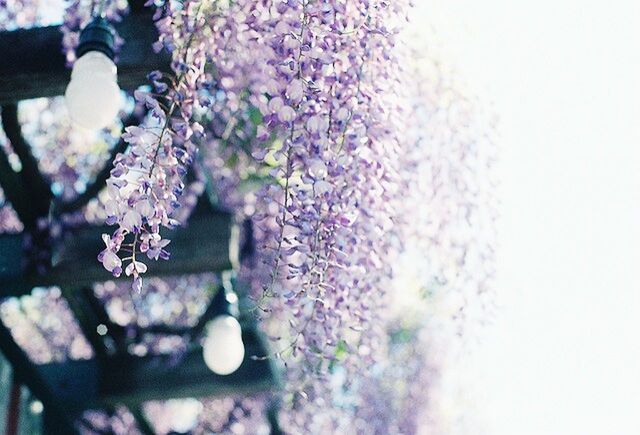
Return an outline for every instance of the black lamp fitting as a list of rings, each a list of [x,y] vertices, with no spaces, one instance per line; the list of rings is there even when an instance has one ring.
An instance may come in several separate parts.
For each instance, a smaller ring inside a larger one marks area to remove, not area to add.
[[[224,274],[223,273],[222,282],[213,298],[211,305],[217,315],[229,315],[235,317],[239,316],[237,302],[231,302],[229,297],[234,297],[232,279]]]
[[[76,55],[78,59],[89,51],[98,51],[104,54],[113,61],[115,54],[114,44],[115,46],[115,30],[111,24],[104,18],[99,16],[94,18],[80,33],[79,44],[76,50]]]

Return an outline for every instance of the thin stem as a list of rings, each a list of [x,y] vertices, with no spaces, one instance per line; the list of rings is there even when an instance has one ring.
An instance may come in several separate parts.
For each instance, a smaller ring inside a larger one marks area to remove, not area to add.
[[[176,99],[173,99],[167,112],[165,122],[159,136],[158,145],[156,148],[150,169],[148,175],[151,176],[157,163],[157,158],[163,142],[164,135],[168,128],[174,111],[177,107],[177,103]],[[188,40],[182,48],[184,51],[184,55],[180,58],[186,60],[190,46],[197,32],[193,31],[190,35]],[[174,86],[174,92],[178,92],[182,84],[186,74],[183,72],[178,76]],[[195,13],[194,24],[198,21],[201,8],[204,2],[200,2]]]
[[[171,104],[166,112],[165,120],[158,138],[158,142],[153,154],[152,163],[148,171],[148,177],[151,178],[157,166],[163,167],[158,163],[158,158],[164,141],[165,133],[170,133],[169,127],[174,113],[178,106],[178,99],[174,96],[172,99]],[[197,32],[192,31],[186,43],[181,47],[182,53],[177,57],[186,62],[190,47]],[[175,80],[172,79],[174,93],[178,93],[186,76],[186,72],[182,72]],[[135,255],[137,249],[138,233],[136,233],[132,245],[132,261],[136,262]],[[194,14],[194,28],[197,23],[204,2],[200,2]],[[145,190],[145,194],[150,194],[155,197],[155,194],[149,185]]]
[[[291,155],[291,148],[290,143],[293,138],[293,125],[290,132],[290,135],[286,155],[286,167],[284,193],[284,203],[282,206],[281,221],[279,227],[278,243],[276,249],[276,254],[275,263],[271,275],[271,280],[268,286],[264,289],[260,298],[256,303],[249,311],[255,311],[258,309],[262,309],[262,304],[267,298],[272,296],[272,292],[276,282],[278,275],[282,253],[282,246],[284,238],[284,230],[286,223],[287,212],[289,201],[289,191],[290,177],[292,168]]]
[[[284,193],[285,197],[282,209],[276,254],[275,264],[271,276],[271,280],[269,284],[263,291],[262,295],[255,305],[250,311],[254,311],[258,309],[262,309],[261,305],[266,299],[271,296],[278,276],[282,253],[282,246],[284,239],[284,230],[286,223],[287,211],[289,203],[289,196],[290,179],[292,171],[292,161],[291,150],[295,131],[295,121],[292,121],[289,134],[289,138],[283,146],[287,146],[286,155],[286,167]],[[307,23],[307,3],[304,1],[302,12],[301,27],[299,35],[300,40],[302,40]],[[302,50],[299,46],[297,58],[297,78],[301,80],[302,74],[300,66],[300,61],[302,57]],[[295,108],[296,112],[299,110],[301,103],[298,103]]]
[[[363,79],[364,69],[367,61],[367,57],[364,57],[359,67],[357,77],[356,91],[355,95],[357,100],[359,100],[361,93],[361,84]],[[353,110],[349,110],[349,115],[346,121],[339,140],[339,144],[337,154],[340,155],[342,151],[345,142],[346,136],[347,128],[353,116]],[[365,56],[369,45],[370,37],[365,44]],[[370,20],[370,16],[368,11],[366,18],[368,22]]]

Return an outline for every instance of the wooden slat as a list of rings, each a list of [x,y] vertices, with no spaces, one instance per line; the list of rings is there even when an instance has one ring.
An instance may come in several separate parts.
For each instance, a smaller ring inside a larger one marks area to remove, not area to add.
[[[105,248],[101,238],[102,233],[112,234],[114,227],[99,227],[87,227],[67,235],[62,247],[53,259],[53,269],[43,275],[25,274],[15,268],[20,267],[22,251],[16,249],[21,245],[20,236],[10,235],[0,236],[0,296],[15,296],[27,294],[35,287],[50,286],[75,287],[114,279],[97,260],[98,253]],[[198,213],[191,217],[187,226],[164,232],[164,236],[172,241],[168,247],[172,258],[168,261],[160,260],[156,261],[147,259],[148,271],[145,276],[170,276],[222,271],[231,269],[235,261],[232,257],[236,255],[238,242],[232,217],[229,213],[217,210],[206,213]],[[119,279],[132,279],[123,275]]]
[[[110,349],[106,345],[103,337],[98,334],[97,328],[100,323],[82,296],[83,289],[76,289],[62,286],[61,291],[63,296],[66,300],[83,334],[91,346],[98,360],[105,360],[110,353]]]
[[[231,394],[250,394],[279,388],[279,380],[272,360],[258,361],[251,359],[251,355],[264,355],[267,351],[263,340],[254,328],[244,326],[243,331],[243,339],[246,351],[245,359],[238,371],[226,376],[216,375],[207,368],[202,356],[202,349],[198,346],[188,351],[181,360],[175,362],[175,357],[170,355],[140,357],[130,356],[110,359],[103,367],[96,360],[82,361],[71,361],[37,366],[40,374],[50,385],[55,397],[75,412],[97,407],[121,405],[130,406],[138,406],[149,400],[164,400],[175,398],[224,396]]]
[[[25,242],[23,234],[4,234],[0,236],[0,282],[9,282],[21,278],[24,265],[23,262],[24,257],[22,254]],[[0,287],[0,294],[2,293],[2,289]]]
[[[19,174],[26,195],[29,199],[29,207],[35,217],[46,217],[53,197],[48,180],[44,177],[39,168],[38,161],[34,156],[31,147],[23,137],[18,117],[18,109],[16,104],[9,104],[2,106],[0,115],[2,122],[2,127],[13,149],[20,161],[21,165],[21,170]],[[27,228],[34,228],[35,222],[30,223],[25,216],[19,216]]]
[[[0,104],[41,97],[50,97],[63,94],[70,78],[70,69],[66,67],[65,60],[62,50],[62,34],[58,25],[31,29],[23,29],[0,33]],[[118,67],[118,83],[122,89],[133,89],[147,82],[146,76],[150,71],[158,69],[168,71],[170,59],[167,53],[156,54],[150,45],[157,40],[158,35],[149,10],[138,13],[133,13],[124,18],[122,22],[115,25],[118,33],[126,41],[119,54]]]

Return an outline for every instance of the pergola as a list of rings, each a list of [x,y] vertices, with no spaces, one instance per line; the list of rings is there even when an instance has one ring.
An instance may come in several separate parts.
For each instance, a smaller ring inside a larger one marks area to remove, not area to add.
[[[231,394],[245,394],[275,389],[278,384],[276,371],[270,359],[252,359],[251,355],[265,355],[269,352],[250,315],[240,315],[246,352],[241,368],[229,376],[216,375],[205,365],[198,339],[206,325],[220,311],[219,298],[214,296],[195,326],[189,329],[166,324],[152,325],[140,332],[152,331],[186,337],[190,343],[187,351],[177,359],[171,355],[134,356],[127,349],[130,338],[120,326],[111,320],[104,306],[93,290],[93,284],[111,279],[96,258],[102,247],[100,234],[111,232],[104,227],[88,225],[53,239],[48,227],[38,226],[39,221],[81,209],[102,189],[111,169],[111,158],[83,194],[68,203],[54,197],[48,182],[41,172],[18,122],[17,102],[27,99],[62,95],[71,75],[61,50],[62,34],[57,26],[16,30],[0,33],[0,98],[2,126],[23,169],[15,172],[6,154],[0,151],[0,185],[24,226],[22,234],[0,234],[0,297],[28,295],[35,287],[59,287],[95,355],[93,359],[35,365],[15,340],[9,328],[0,320],[0,349],[12,366],[16,380],[28,387],[44,406],[44,429],[45,433],[70,434],[78,432],[74,422],[87,409],[109,409],[123,404],[131,411],[141,432],[152,435],[152,426],[146,419],[141,406],[146,401],[176,398],[221,396]],[[230,214],[214,206],[205,193],[200,199],[187,224],[167,234],[172,246],[172,257],[170,262],[159,261],[150,263],[147,276],[171,276],[212,272],[219,273],[232,270],[242,255],[251,255],[250,242],[240,247],[241,233],[251,231],[250,226],[236,225]],[[117,64],[120,88],[130,90],[146,83],[146,74],[152,70],[168,70],[168,56],[154,53],[151,46],[158,36],[150,12],[142,6],[143,1],[130,1],[130,13],[116,28],[125,41]],[[111,151],[113,155],[126,150],[126,144],[121,140]],[[275,418],[271,417],[273,434],[278,432]],[[241,283],[236,286],[242,300]]]

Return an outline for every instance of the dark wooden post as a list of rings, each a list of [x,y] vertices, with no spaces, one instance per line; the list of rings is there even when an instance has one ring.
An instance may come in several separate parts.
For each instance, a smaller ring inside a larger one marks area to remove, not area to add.
[[[12,378],[9,403],[7,408],[6,425],[5,435],[17,435],[18,433],[20,411],[21,391],[21,385],[14,374]]]

